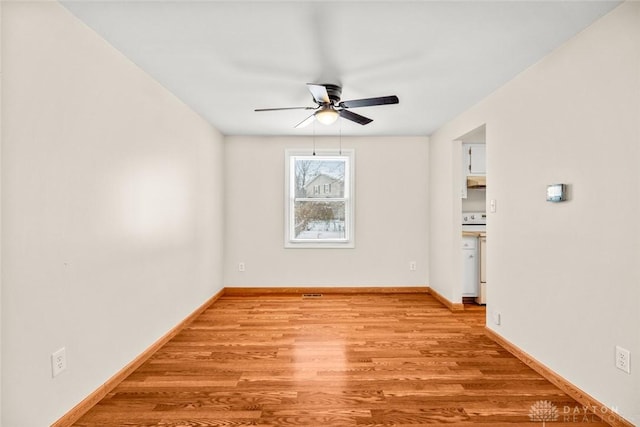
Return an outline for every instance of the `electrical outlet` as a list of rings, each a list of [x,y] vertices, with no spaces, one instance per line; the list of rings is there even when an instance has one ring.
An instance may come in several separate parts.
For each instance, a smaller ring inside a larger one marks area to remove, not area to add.
[[[615,366],[619,369],[627,373],[630,373],[630,351],[619,346],[615,346]]]
[[[66,348],[63,347],[55,352],[51,355],[52,373],[52,377],[55,377],[67,369]]]
[[[416,261],[411,261],[409,264],[409,270],[412,271],[416,271],[417,269],[417,265]]]
[[[493,314],[493,321],[495,325],[500,325],[501,323],[501,313],[496,311],[494,311]]]
[[[238,271],[240,272],[244,272],[245,270],[245,263],[243,262],[239,262],[238,265]]]

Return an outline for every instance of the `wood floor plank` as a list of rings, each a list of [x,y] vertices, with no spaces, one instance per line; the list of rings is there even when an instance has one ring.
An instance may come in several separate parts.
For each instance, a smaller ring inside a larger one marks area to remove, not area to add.
[[[532,405],[541,400],[555,406],[558,416],[552,426],[606,426],[593,413],[566,418],[579,404],[484,335],[484,308],[451,312],[428,294],[340,294],[330,293],[318,298],[302,298],[293,294],[250,296],[223,296],[157,352],[73,425],[78,426],[259,426],[263,427],[298,426],[401,426],[410,427],[444,424],[455,426],[481,425],[497,427],[534,426],[529,417]]]

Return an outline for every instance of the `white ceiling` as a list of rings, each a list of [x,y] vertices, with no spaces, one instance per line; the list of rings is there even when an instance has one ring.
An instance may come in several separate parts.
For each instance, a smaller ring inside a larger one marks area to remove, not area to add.
[[[332,126],[315,125],[316,134],[371,135],[429,135],[447,121],[472,106],[620,3],[616,1],[375,1],[129,1],[62,0],[62,4],[124,54],[226,135],[311,135],[314,131],[314,125],[299,130],[292,127],[309,115],[308,111],[253,112],[253,108],[300,106],[315,106],[305,83],[339,83],[343,85],[343,100],[392,95],[399,96],[400,104],[360,108],[353,111],[375,120],[365,127],[342,119]]]

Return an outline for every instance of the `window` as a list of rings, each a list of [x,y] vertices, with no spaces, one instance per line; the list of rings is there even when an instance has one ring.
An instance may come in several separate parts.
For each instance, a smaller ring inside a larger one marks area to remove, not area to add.
[[[353,150],[343,150],[341,154],[332,154],[318,153],[314,156],[293,151],[286,151],[286,166],[285,247],[304,247],[354,248],[353,226]]]

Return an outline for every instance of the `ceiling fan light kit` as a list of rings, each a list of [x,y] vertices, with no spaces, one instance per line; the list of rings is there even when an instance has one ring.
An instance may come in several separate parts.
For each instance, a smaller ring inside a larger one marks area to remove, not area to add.
[[[345,101],[341,101],[342,86],[330,84],[316,84],[308,83],[307,86],[317,106],[315,107],[294,107],[272,108],[256,109],[255,112],[301,109],[316,111],[294,127],[299,128],[304,127],[316,120],[325,125],[331,125],[340,117],[352,121],[361,125],[365,125],[369,123],[373,120],[348,110],[351,108],[393,104],[399,104],[399,99],[396,95]]]
[[[321,123],[325,125],[330,125],[334,123],[338,118],[339,114],[332,106],[326,106],[328,107],[323,107],[319,110],[314,113],[315,118]]]

